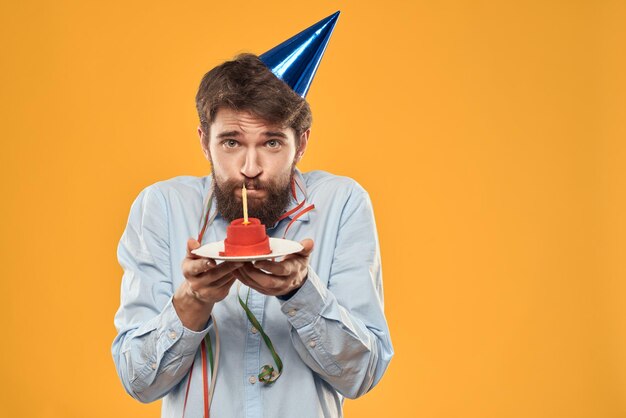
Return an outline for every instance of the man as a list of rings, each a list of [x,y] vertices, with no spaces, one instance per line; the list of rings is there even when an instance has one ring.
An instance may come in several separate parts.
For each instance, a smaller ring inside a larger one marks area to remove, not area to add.
[[[393,354],[383,308],[379,248],[371,204],[367,193],[353,180],[319,171],[303,174],[295,166],[307,149],[312,115],[306,101],[275,76],[258,57],[246,53],[209,71],[203,78],[196,99],[200,122],[198,130],[203,151],[212,166],[212,175],[203,178],[179,177],[154,184],[143,190],[134,203],[117,253],[125,272],[122,285],[122,302],[114,320],[119,333],[113,344],[113,354],[119,376],[128,393],[144,403],[163,398],[162,417],[201,417],[210,414],[220,417],[341,417],[343,397],[355,398],[369,391],[381,378]],[[281,260],[220,263],[191,253],[202,244],[224,239],[229,222],[242,216],[242,184],[246,185],[249,214],[266,224],[268,236],[300,241],[304,249]],[[207,353],[221,349],[215,360],[214,377],[207,365]],[[212,343],[201,347],[204,336],[210,336]]]

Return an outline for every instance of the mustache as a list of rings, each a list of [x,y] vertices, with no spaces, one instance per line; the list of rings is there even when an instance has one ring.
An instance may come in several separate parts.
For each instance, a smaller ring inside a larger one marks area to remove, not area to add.
[[[242,186],[244,183],[247,190],[260,190],[271,191],[276,189],[276,185],[270,182],[266,182],[262,181],[257,178],[252,179],[245,179],[241,181],[237,180],[229,180],[222,184],[221,188],[229,193],[233,193],[237,190],[241,190]]]
[[[260,190],[266,188],[259,179],[246,179],[239,184],[245,184],[246,189],[251,189]]]

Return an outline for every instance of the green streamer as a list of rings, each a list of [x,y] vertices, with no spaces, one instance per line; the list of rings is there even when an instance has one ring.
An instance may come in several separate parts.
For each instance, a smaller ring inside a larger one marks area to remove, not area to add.
[[[211,376],[213,376],[214,370],[214,362],[212,346],[211,341],[210,333],[207,333],[205,337],[205,341],[207,348],[208,354],[211,373]]]
[[[278,369],[277,373],[272,366],[267,364],[262,367],[258,376],[259,381],[268,384],[272,383],[280,377],[283,369],[283,364],[280,358],[276,352],[271,341],[256,318],[247,305],[247,300],[245,303],[238,294],[239,302],[253,326],[258,330],[266,344],[271,354]]]

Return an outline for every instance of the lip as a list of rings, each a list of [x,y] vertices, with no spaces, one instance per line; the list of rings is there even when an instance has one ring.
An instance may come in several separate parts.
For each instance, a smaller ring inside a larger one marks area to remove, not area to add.
[[[249,198],[257,198],[264,197],[267,193],[263,190],[255,189],[246,189],[248,199]],[[238,198],[242,198],[242,193],[241,189],[236,189],[235,194]]]

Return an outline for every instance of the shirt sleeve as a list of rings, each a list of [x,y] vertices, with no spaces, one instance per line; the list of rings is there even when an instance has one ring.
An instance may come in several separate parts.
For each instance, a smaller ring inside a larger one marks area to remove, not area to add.
[[[211,327],[211,321],[201,332],[195,332],[183,326],[172,304],[172,298],[174,293],[170,258],[167,211],[163,194],[153,185],[141,192],[132,206],[127,225],[118,246],[118,260],[124,271],[121,288],[121,304],[115,316],[115,324],[118,334],[112,345],[112,353],[118,374],[127,392],[141,402],[151,402],[164,396],[187,374],[200,343]]]
[[[383,293],[379,246],[371,202],[366,192],[362,189],[353,192],[342,212],[330,276],[327,288],[310,266],[307,279],[301,288],[289,299],[280,301],[282,310],[292,326],[291,339],[298,354],[308,366],[344,396],[353,399],[366,393],[381,379],[393,355],[393,350],[383,309]]]

